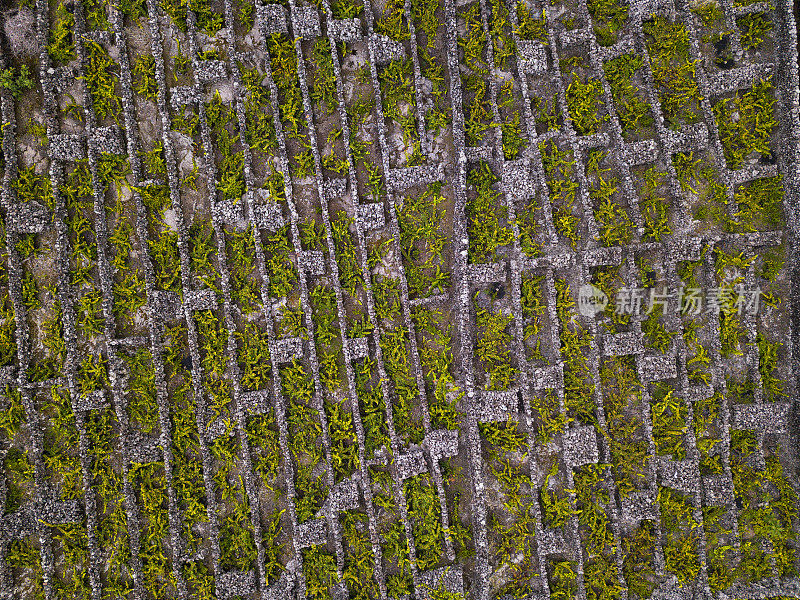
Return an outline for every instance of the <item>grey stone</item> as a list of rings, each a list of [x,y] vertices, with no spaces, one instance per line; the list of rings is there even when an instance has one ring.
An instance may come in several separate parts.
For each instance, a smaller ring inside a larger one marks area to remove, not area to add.
[[[472,264],[467,266],[467,273],[469,281],[475,283],[503,283],[506,279],[506,262],[498,262],[496,263]]]
[[[323,275],[325,272],[325,263],[322,251],[312,250],[308,250],[306,251],[302,251],[298,256],[298,267],[304,272],[314,275]]]
[[[459,595],[464,598],[464,585],[462,568],[458,565],[449,565],[434,569],[420,572],[419,577],[420,585],[416,590],[418,600],[433,600],[436,598],[442,598],[443,596],[434,592],[443,588],[447,593]]]
[[[347,339],[350,360],[356,360],[367,357],[369,354],[369,349],[368,338],[364,337]]]
[[[334,512],[339,512],[356,509],[359,505],[359,495],[358,486],[355,477],[350,477],[335,485],[331,490],[326,502]]]
[[[599,461],[599,455],[596,430],[591,426],[581,426],[569,428],[563,433],[563,454],[564,462],[571,468],[577,467],[585,464],[596,463]]]
[[[327,524],[325,520],[321,519],[312,519],[304,523],[298,525],[295,531],[295,537],[298,547],[303,548],[309,547],[314,545],[323,544],[327,541]]]
[[[523,200],[533,197],[535,193],[535,182],[531,169],[530,160],[525,158],[504,162],[502,172],[501,183],[503,191],[509,196]]]
[[[689,460],[675,461],[661,458],[658,471],[660,475],[661,485],[672,488],[679,491],[693,493],[699,492],[700,488],[699,475],[697,474],[695,465]]]
[[[411,187],[419,185],[427,185],[434,182],[439,181],[443,178],[443,165],[429,164],[431,165],[420,165],[390,169],[387,178],[387,184],[390,190],[397,192],[401,192],[406,190]]]
[[[642,376],[644,380],[653,381],[677,378],[677,366],[675,354],[669,353],[664,355],[642,356]]]
[[[150,296],[151,309],[153,317],[165,321],[171,321],[179,318],[182,314],[182,305],[180,297],[176,292],[168,291],[154,290]]]
[[[303,340],[297,337],[275,340],[270,346],[270,352],[277,362],[282,363],[291,362],[293,358],[299,358],[303,356]]]
[[[561,529],[558,529],[543,527],[538,540],[539,548],[540,546],[543,555],[564,554],[568,552],[568,548]]]
[[[292,12],[292,26],[295,37],[299,37],[305,39],[313,39],[321,34],[319,12],[316,7],[308,6],[295,6]]]
[[[704,494],[705,505],[726,505],[731,503],[734,499],[733,481],[725,475],[715,475],[713,476],[705,476],[701,478]]]
[[[395,460],[398,476],[402,480],[413,477],[427,471],[428,469],[424,454],[421,449],[417,448],[397,456]]]
[[[338,41],[346,41],[350,42],[359,41],[363,36],[361,30],[361,24],[359,19],[331,19],[328,26],[332,37]]]
[[[760,404],[738,404],[733,406],[733,412],[732,425],[735,429],[752,430],[767,434],[784,434],[788,432],[789,418],[792,403],[786,402],[772,402]]]
[[[531,386],[534,390],[551,389],[555,389],[560,387],[563,376],[563,367],[559,364],[532,369],[530,378]]]
[[[270,35],[274,33],[288,33],[286,15],[286,9],[281,5],[277,3],[263,4],[256,3],[256,10],[257,18],[261,26],[262,30],[266,35]]]
[[[184,303],[187,308],[192,311],[213,310],[218,309],[218,304],[216,294],[213,290],[186,290],[184,293]]]
[[[49,137],[49,153],[50,157],[57,160],[70,161],[77,161],[86,157],[86,147],[84,138],[80,135],[76,134],[56,134]]]
[[[241,413],[262,414],[268,412],[269,408],[269,393],[267,389],[240,393],[238,406]]]
[[[8,205],[8,226],[18,233],[41,233],[47,230],[52,224],[52,216],[48,208],[32,200],[27,202]]]
[[[458,431],[446,429],[438,429],[428,433],[421,444],[427,451],[432,460],[439,460],[448,457],[454,456],[458,454]]]
[[[228,73],[226,63],[220,60],[202,60],[198,62],[195,71],[195,77],[199,83],[211,83],[227,79]]]
[[[621,264],[622,260],[622,248],[618,246],[613,247],[601,248],[586,250],[583,255],[583,261],[585,266],[589,267],[611,265],[615,266]]]
[[[84,412],[94,410],[102,410],[108,407],[108,400],[104,390],[97,390],[86,395],[78,396],[74,401],[73,410]]]
[[[373,34],[371,40],[374,56],[375,64],[379,66],[387,64],[394,60],[405,58],[405,50],[402,43],[393,40],[381,34]]]
[[[358,215],[362,228],[366,231],[382,228],[385,224],[385,218],[383,209],[383,205],[380,201],[376,203],[358,204]]]
[[[617,334],[606,334],[601,337],[602,344],[602,353],[607,356],[614,356],[634,354],[644,354],[644,348],[640,335],[634,332],[626,332]]]
[[[477,393],[475,405],[477,420],[481,422],[489,422],[506,421],[509,417],[518,413],[518,397],[516,388],[511,390],[500,391],[482,390]]]
[[[5,35],[9,48],[13,54],[32,56],[37,54],[39,50],[39,46],[36,31],[36,23],[35,16],[29,8],[22,7],[17,10],[7,11],[4,15],[4,27]]]
[[[212,203],[212,214],[217,221],[231,225],[235,225],[243,219],[243,212],[241,202],[235,202],[232,200],[225,200]]]
[[[125,154],[126,151],[123,143],[122,134],[118,126],[107,126],[105,127],[99,127],[93,130],[92,135],[89,141],[90,146],[98,152],[116,154]]]
[[[229,571],[221,573],[216,580],[216,593],[218,598],[229,598],[235,596],[245,596],[256,592],[256,579],[254,570],[247,571]]]
[[[260,229],[264,229],[270,231],[277,231],[285,225],[285,221],[281,211],[280,205],[275,202],[268,202],[270,203],[254,205],[253,210],[257,225]]]
[[[196,88],[191,86],[177,86],[170,89],[170,99],[173,109],[177,110],[183,107],[197,102],[200,98],[200,94]]]
[[[651,492],[632,492],[627,497],[622,500],[622,513],[623,519],[632,522],[638,522],[644,520],[657,520],[659,517],[659,509]]]
[[[548,65],[546,49],[541,42],[534,40],[524,40],[520,39],[517,45],[519,54],[520,67],[523,72],[530,74],[537,74],[546,72]]]

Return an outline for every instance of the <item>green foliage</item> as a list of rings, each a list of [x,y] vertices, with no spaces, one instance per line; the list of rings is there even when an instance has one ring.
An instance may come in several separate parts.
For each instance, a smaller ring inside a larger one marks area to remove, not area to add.
[[[410,32],[404,17],[405,17],[404,4],[403,0],[387,0],[383,14],[375,23],[375,31],[388,37],[396,41],[402,41],[410,37]]]
[[[569,115],[578,135],[591,135],[597,133],[605,122],[609,120],[609,114],[601,114],[604,105],[602,84],[600,79],[588,79],[585,83],[574,71],[573,76],[566,90],[566,98]]]
[[[117,74],[117,66],[106,50],[98,43],[91,41],[86,44],[86,62],[85,75],[80,77],[85,80],[91,95],[93,107],[99,119],[103,119],[109,115],[117,121],[122,107],[120,99],[117,95],[115,90]]]
[[[521,452],[524,448],[527,441],[525,433],[520,432],[518,423],[509,418],[506,423],[495,422],[479,423],[479,429],[482,436],[488,443],[507,452]]]
[[[656,587],[656,575],[654,565],[654,560],[656,545],[655,529],[651,521],[642,521],[630,535],[624,538],[622,542],[623,552],[623,574],[629,590],[642,598],[649,598]]]
[[[274,492],[280,464],[280,452],[277,427],[273,411],[271,410],[267,413],[252,416],[247,420],[246,429],[249,443],[254,455],[254,469],[261,477],[266,488]]]
[[[444,535],[441,520],[441,510],[438,495],[429,474],[421,474],[405,480],[403,484],[409,518],[411,524],[417,555],[417,567],[421,570],[426,570],[438,564],[440,559],[444,540]]]
[[[334,244],[337,264],[339,269],[339,278],[342,286],[352,296],[356,295],[358,288],[362,287],[364,283],[357,257],[357,249],[349,228],[355,221],[345,211],[339,211],[336,216],[331,222],[331,234]]]
[[[353,363],[356,391],[362,410],[362,421],[365,433],[365,447],[367,455],[370,456],[379,448],[390,443],[386,426],[385,405],[380,386],[371,384],[371,378],[375,363],[373,359],[366,358]]]
[[[255,269],[255,243],[252,228],[248,227],[245,231],[230,230],[226,234],[226,245],[231,281],[231,295],[243,314],[248,314],[256,309],[262,304],[260,296],[260,286],[253,276]]]
[[[643,58],[637,54],[630,53],[619,56],[608,61],[603,64],[603,69],[610,87],[612,97],[616,106],[617,114],[624,134],[637,133],[652,126],[654,122],[650,105],[637,95],[637,87],[633,85],[632,80],[634,73],[642,68],[644,64]]]
[[[325,410],[328,420],[328,426],[331,445],[331,465],[338,481],[351,475],[359,466],[357,438],[355,434],[352,414],[346,410],[342,403],[329,402],[325,401]]]
[[[586,358],[582,349],[586,345],[590,343],[591,334],[575,321],[572,310],[575,305],[569,286],[563,279],[555,279],[556,295],[556,307],[561,327],[561,355],[564,362],[564,381],[565,403],[569,416],[577,419],[584,423],[593,424],[596,420],[592,398],[594,391]]]
[[[559,469],[558,465],[558,461],[554,461],[539,492],[542,509],[542,518],[545,525],[551,528],[561,527],[567,523],[571,517],[575,514],[569,498],[563,490],[560,492],[550,488],[550,479],[558,474]]]
[[[661,318],[663,311],[660,305],[656,305],[652,311],[648,314],[646,319],[642,323],[642,331],[645,336],[647,345],[663,353],[667,352],[671,345],[672,338],[676,336],[677,332],[668,330],[662,322]]]
[[[741,33],[740,38],[743,50],[753,50],[763,43],[765,37],[773,28],[772,20],[764,13],[750,13],[737,18],[736,22],[740,29]]]
[[[249,69],[239,64],[243,84],[249,93],[244,103],[245,115],[245,139],[252,150],[267,153],[273,151],[276,146],[276,138],[268,88],[261,84],[264,76],[257,68]]]
[[[781,182],[783,176],[779,175],[774,177],[757,179],[740,187],[734,194],[734,200],[739,208],[736,214],[738,228],[745,232],[778,229],[783,222],[782,206],[783,190]]]
[[[15,99],[19,100],[26,91],[32,89],[35,85],[28,65],[22,65],[15,74],[15,69],[11,66],[0,71],[0,89],[4,88],[9,90]]]
[[[453,362],[452,347],[452,325],[445,323],[443,313],[424,307],[413,307],[412,316],[418,336],[424,336],[424,340],[418,344],[421,365],[427,384],[433,393],[429,395],[428,407],[433,428],[459,429],[460,414],[456,408],[456,403],[463,396],[463,392],[453,398],[448,396],[460,391],[454,384],[451,368]]]
[[[415,379],[411,373],[408,355],[407,344],[408,332],[402,327],[384,330],[381,336],[380,343],[386,371],[394,385],[396,396],[393,401],[394,425],[399,434],[417,444],[424,438],[424,429],[415,416],[413,408],[417,403],[419,392]]]
[[[741,168],[746,158],[755,152],[763,156],[772,156],[769,144],[772,132],[777,124],[774,114],[774,106],[776,101],[772,96],[773,87],[770,78],[754,83],[752,88],[731,98],[726,98],[715,104],[713,108],[727,165],[731,169]]]
[[[289,255],[294,249],[289,242],[289,225],[287,224],[273,234],[268,236],[264,246],[266,267],[269,275],[269,292],[272,297],[281,297],[288,296],[293,290],[298,279],[298,272]]]
[[[160,290],[175,291],[182,295],[181,278],[181,269],[177,243],[178,239],[178,234],[169,230],[164,230],[157,239],[148,240],[149,251],[153,261],[155,284]]]
[[[134,62],[132,70],[133,80],[133,88],[135,92],[143,97],[153,101],[157,100],[158,85],[156,80],[155,67],[155,60],[153,56],[149,54],[141,54]]]
[[[246,323],[243,333],[236,333],[240,343],[238,356],[241,367],[241,386],[247,390],[258,390],[266,388],[270,380],[270,371],[271,367],[267,332],[263,331],[254,323]]]
[[[413,65],[409,58],[392,60],[379,74],[384,114],[384,118],[393,120],[402,128],[404,145],[413,140],[415,146],[418,142],[417,124],[415,115],[416,107],[415,91],[413,77]]]
[[[438,0],[411,0],[411,9],[415,24],[416,32],[423,31],[427,38],[427,49],[435,47],[437,40],[437,34],[439,23],[435,13],[439,5]]]
[[[295,501],[298,522],[302,523],[316,517],[317,512],[321,509],[325,495],[326,487],[323,481],[323,475],[312,478],[311,473],[313,466],[302,464],[298,466],[295,485],[297,494]],[[321,450],[318,455],[311,457],[316,461],[321,459]],[[320,429],[318,423],[314,422],[314,426],[315,432]]]
[[[493,46],[493,59],[496,66],[504,70],[509,68],[508,60],[514,56],[517,52],[515,43],[511,34],[511,24],[509,21],[509,9],[505,2],[501,0],[491,0],[490,5],[491,9],[488,16],[489,33]]]
[[[400,246],[408,283],[410,297],[425,297],[437,292],[444,292],[450,284],[449,273],[442,271],[444,246],[447,240],[443,226],[446,212],[441,206],[445,199],[441,192],[441,183],[432,184],[418,196],[409,196],[405,198],[401,209],[397,209],[397,216],[400,233]]]
[[[574,166],[575,162],[569,151],[561,151],[552,140],[545,142],[540,142],[540,149],[549,191],[550,200],[554,207],[553,218],[556,230],[561,235],[567,238],[574,250],[581,236],[578,231],[579,219],[573,212],[573,207],[578,186],[575,176]]]
[[[643,183],[640,189],[640,210],[644,223],[644,239],[648,241],[659,242],[672,233],[669,223],[668,209],[669,205],[666,198],[659,193],[659,187],[666,174],[652,167],[642,174]]]
[[[306,594],[312,600],[329,600],[331,596],[330,588],[338,580],[335,557],[317,545],[302,550],[303,554],[303,571],[306,583]]]
[[[705,27],[711,27],[716,23],[720,21],[724,18],[724,14],[719,4],[714,0],[706,0],[708,1],[698,3],[692,7],[691,12],[698,16],[702,25]]]
[[[778,365],[778,350],[783,344],[779,342],[770,342],[763,333],[759,332],[756,341],[759,353],[759,371],[762,381],[764,396],[766,400],[773,401],[777,400],[781,397],[787,395],[782,384],[782,381],[773,374]]]
[[[144,433],[151,433],[158,424],[158,408],[155,389],[155,373],[150,352],[145,349],[140,349],[132,354],[120,354],[129,371],[128,388],[128,402],[127,406],[129,415],[137,422]]]
[[[688,414],[686,405],[684,400],[674,395],[674,390],[665,383],[660,383],[654,387],[651,406],[653,429],[653,436],[657,455],[670,455],[673,460],[682,460],[687,456],[683,437],[687,430],[686,419]]]
[[[281,377],[282,389],[285,396],[294,402],[310,403],[314,392],[314,386],[313,381],[309,376],[302,364],[295,358],[290,366],[281,369]]]
[[[242,571],[252,568],[257,557],[257,552],[250,517],[250,505],[244,497],[233,502],[233,510],[220,519],[220,567],[226,570],[233,569]],[[240,488],[239,495],[244,496],[244,492]]]
[[[508,330],[514,316],[476,306],[476,324],[478,328],[477,341],[475,348],[475,357],[482,362],[488,375],[486,389],[495,390],[506,390],[516,381],[517,371],[511,364],[511,357],[512,339]]]
[[[469,259],[471,263],[492,262],[497,261],[497,249],[514,241],[511,226],[499,224],[507,217],[507,210],[497,199],[501,196],[492,187],[498,180],[486,163],[481,163],[479,167],[474,168],[468,173],[467,184],[474,189],[476,193],[475,197],[467,202],[467,206],[469,245]]]
[[[273,77],[280,94],[279,105],[281,120],[288,136],[299,140],[305,136],[300,132],[306,125],[297,69],[297,57],[292,40],[283,34],[274,33],[266,39],[266,45],[269,52]]]
[[[69,62],[76,58],[72,33],[75,24],[74,17],[71,11],[67,8],[66,4],[62,2],[58,6],[56,10],[56,17],[54,22],[50,29],[47,51],[51,59],[56,62]]]
[[[692,124],[701,118],[699,89],[695,76],[696,61],[689,60],[689,36],[685,25],[673,22],[664,17],[655,15],[642,23],[643,31],[647,38],[647,46],[654,82],[658,89],[663,113],[667,124],[670,128],[677,129],[683,124]]]
[[[17,171],[17,177],[12,180],[11,185],[17,196],[19,202],[24,203],[35,201],[51,208],[53,207],[53,201],[51,184],[49,178],[46,174],[37,174],[33,165],[29,167],[21,168]]]
[[[77,371],[77,386],[79,391],[82,396],[86,396],[92,392],[101,390],[110,386],[107,368],[108,363],[106,357],[89,355],[82,360]]]
[[[665,542],[663,546],[664,556],[667,570],[676,576],[681,585],[689,583],[696,579],[701,569],[699,557],[695,546],[699,525],[692,514],[694,510],[690,500],[680,493],[665,487],[659,487],[658,500],[661,512],[661,521]]]
[[[525,40],[537,40],[547,45],[547,31],[545,21],[545,11],[543,10],[540,19],[534,19],[532,13],[523,1],[518,1],[516,6],[518,25],[516,33],[519,38]]]
[[[320,38],[314,44],[311,54],[311,60],[314,66],[311,79],[310,96],[315,105],[321,107],[324,103],[327,114],[331,116],[338,106],[338,100],[336,92],[336,82],[330,45],[328,39]]]
[[[604,360],[600,368],[600,379],[604,398],[603,403],[606,419],[606,429],[601,431],[609,444],[615,482],[621,498],[626,497],[646,483],[646,477],[649,449],[641,417],[641,384],[630,356],[618,356]]]
[[[601,228],[600,239],[605,247],[629,244],[633,237],[633,224],[624,208],[612,199],[618,189],[619,180],[615,177],[604,178],[603,174],[610,169],[600,169],[599,163],[606,154],[603,150],[592,150],[589,154],[587,166],[587,175],[592,181],[589,191],[590,196],[595,203],[595,219]]]
[[[628,6],[619,2],[618,0],[587,0],[587,6],[588,10],[594,22],[594,31],[600,46],[611,46],[617,41],[617,32],[623,27],[628,15]]]
[[[578,589],[577,582],[577,574],[575,570],[575,563],[567,560],[558,560],[550,558],[548,564],[550,595],[551,600],[570,600],[576,597]]]
[[[515,111],[510,122],[499,124],[502,132],[502,143],[505,160],[510,160],[514,159],[519,155],[520,151],[526,147],[528,143],[527,139],[522,136],[522,131],[520,125],[520,116],[518,111]]]

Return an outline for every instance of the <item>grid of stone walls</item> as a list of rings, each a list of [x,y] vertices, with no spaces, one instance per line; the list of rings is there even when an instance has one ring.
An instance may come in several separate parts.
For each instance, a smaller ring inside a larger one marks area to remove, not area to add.
[[[752,514],[794,494],[794,509],[777,524],[796,532],[793,342],[793,284],[798,114],[794,20],[789,5],[719,3],[732,59],[723,69],[710,64],[700,18],[685,2],[633,2],[613,44],[600,46],[592,3],[524,4],[543,29],[536,39],[524,39],[517,4],[444,1],[434,5],[439,25],[430,39],[414,2],[384,6],[354,2],[356,17],[344,15],[339,4],[256,4],[247,12],[241,3],[73,3],[64,11],[39,0],[28,11],[38,79],[28,97],[2,88],[5,312],[15,349],[0,373],[6,387],[1,495],[8,509],[0,522],[0,597],[428,598],[447,597],[627,598],[650,594],[712,597],[797,597],[794,537],[781,548],[752,532]],[[681,316],[669,302],[660,321],[670,340],[663,352],[651,346],[645,314],[621,321],[604,311],[588,318],[571,305],[581,286],[614,271],[618,287],[646,287],[643,259],[673,297],[685,286],[687,269],[703,289],[721,285],[722,262],[750,287],[764,283],[757,258],[777,247],[787,253],[774,290],[783,302],[740,320],[735,351],[723,345],[720,320]],[[731,233],[697,224],[697,193],[676,168],[676,154],[710,162],[729,217],[736,218],[742,188],[780,176],[786,229]],[[642,23],[657,16],[686,27],[699,101],[697,117],[677,128],[665,121]],[[729,169],[715,105],[771,76],[778,120],[768,159]],[[433,220],[442,239],[439,285],[416,285],[420,258],[409,249],[406,207],[429,194],[443,205]],[[642,57],[637,90],[654,119],[643,135],[625,131],[604,64],[623,55]],[[618,182],[613,198],[635,232],[626,243],[607,243],[594,193],[600,169],[601,160]],[[491,173],[492,212],[506,236],[490,256],[475,254],[478,171]],[[640,197],[643,167],[659,165],[671,233],[654,242]],[[589,133],[569,108],[574,57],[599,89],[600,122]],[[772,20],[776,43],[769,54],[744,49],[737,19],[762,12]],[[616,434],[620,420],[632,425],[644,462],[632,486],[623,478]],[[566,213],[553,197],[553,148],[569,157],[575,201]],[[500,319],[509,380],[501,384],[483,354],[490,319]],[[763,341],[781,340],[777,371],[784,393],[768,398]],[[720,588],[720,571],[749,561],[762,565],[759,577]],[[750,472],[771,474],[769,497],[743,508]],[[610,396],[624,375],[633,386],[623,415],[612,413]],[[73,55],[53,61],[54,30],[66,22]],[[608,536],[600,550],[591,546],[588,515],[599,515]],[[682,424],[675,433],[659,422],[665,392]],[[469,31],[483,40],[479,69],[464,58]],[[475,81],[482,82],[487,111],[475,136]],[[733,400],[733,373],[746,373],[752,398]],[[641,563],[631,567],[635,535],[653,537]],[[696,568],[685,582],[674,552],[679,542]],[[518,119],[521,150],[507,150],[511,115]],[[321,56],[328,57],[333,88],[320,93]],[[387,36],[386,15],[399,10],[402,35]],[[502,550],[515,527],[524,528],[514,552]],[[511,511],[509,480],[527,503]],[[564,340],[584,332],[577,360]],[[564,235],[564,214],[575,218],[577,239]],[[552,102],[556,123],[542,120],[541,102]],[[112,80],[110,97],[99,95],[103,71]],[[434,352],[443,352],[446,370],[433,372]],[[328,385],[332,351],[339,385]],[[142,72],[150,69],[152,88],[142,93]],[[683,508],[677,530],[669,506]],[[440,77],[441,94],[434,95],[431,72]],[[406,90],[399,113],[394,85]],[[526,290],[541,303],[532,314]],[[577,372],[586,395],[571,388]],[[438,129],[436,107],[449,119]],[[326,301],[331,321],[318,320]],[[509,22],[496,26],[503,5]]]

